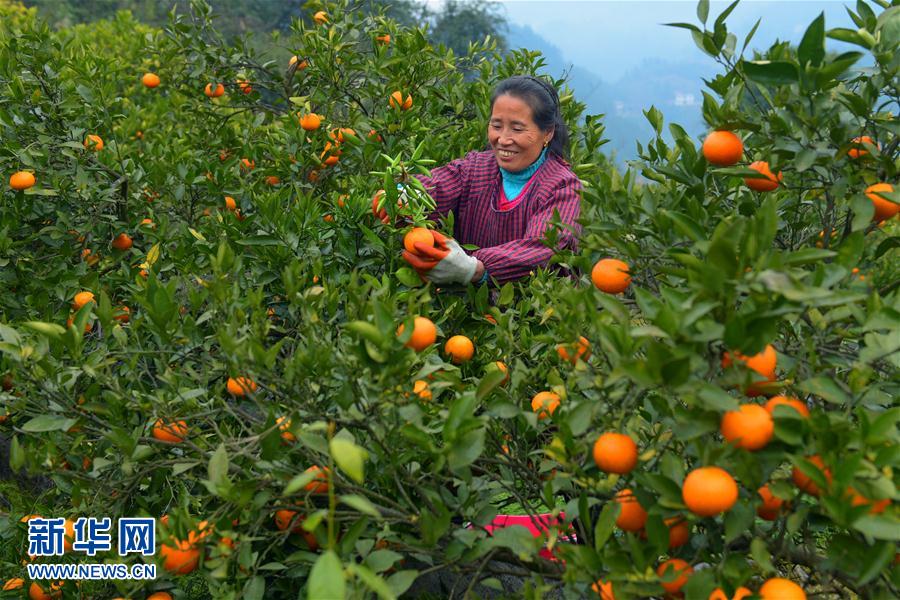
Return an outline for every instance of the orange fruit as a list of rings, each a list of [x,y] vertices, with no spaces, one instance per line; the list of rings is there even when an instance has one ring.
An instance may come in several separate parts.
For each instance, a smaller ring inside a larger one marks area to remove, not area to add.
[[[318,181],[319,177],[319,171],[317,170],[311,170],[308,175],[307,178],[310,182],[314,182]]]
[[[379,142],[383,142],[384,141],[382,136],[375,131],[377,130],[371,129],[369,133],[368,134],[368,138],[373,139]]]
[[[777,519],[784,506],[784,501],[780,498],[772,494],[767,483],[757,490],[758,495],[762,498],[762,502],[756,509],[757,515],[761,518],[768,521],[773,521]]]
[[[35,185],[36,181],[34,174],[30,172],[20,171],[12,175],[9,180],[9,184],[12,189],[18,191],[22,191]]]
[[[155,225],[153,221],[149,218],[144,218],[140,223],[141,226],[147,226],[155,229]]]
[[[255,381],[247,377],[241,377],[233,378],[229,377],[226,383],[226,388],[228,392],[235,396],[239,397],[256,391],[258,386]]]
[[[307,131],[312,131],[316,130],[320,127],[321,123],[321,117],[314,113],[310,113],[303,115],[298,114],[301,128]]]
[[[437,330],[435,325],[430,319],[420,316],[416,316],[414,320],[414,326],[412,334],[410,338],[404,345],[415,350],[416,352],[420,352],[436,342],[437,334]],[[402,336],[405,327],[402,323],[397,329],[396,336]]]
[[[148,88],[155,88],[160,85],[161,80],[158,75],[148,72],[143,75],[142,80],[143,85]]]
[[[330,223],[334,221],[334,216],[330,214],[327,214],[323,216],[323,220],[326,222]]]
[[[735,590],[734,594],[730,600],[736,600],[742,600],[748,596],[752,595],[752,591],[745,587],[741,586]],[[728,596],[726,594],[722,588],[716,588],[710,595],[708,600],[729,600]]]
[[[891,193],[895,190],[892,185],[887,183],[882,182],[870,186],[865,189],[866,195],[873,203],[875,210],[873,217],[873,221],[880,222],[891,218],[900,212],[900,204],[895,203],[880,197],[874,192]]]
[[[682,497],[688,509],[695,514],[702,517],[709,517],[717,515],[730,509],[738,499],[738,487],[733,477],[722,468],[714,466],[696,468],[686,476],[682,488]]]
[[[322,25],[328,22],[328,14],[324,11],[317,11],[313,16],[313,20],[317,25]]]
[[[421,399],[426,400],[430,400],[432,397],[432,393],[430,389],[427,381],[423,380],[418,380],[414,382],[413,393],[417,395]]]
[[[609,258],[605,258],[598,261],[592,269],[591,276],[592,281],[597,288],[602,291],[608,293],[616,294],[624,292],[629,286],[631,279],[629,271],[629,266],[621,260]]]
[[[103,149],[104,143],[102,139],[97,135],[92,134],[88,135],[83,144],[86,149],[90,149],[94,151],[99,151]]]
[[[240,162],[240,170],[243,172],[248,172],[255,169],[255,161],[247,158],[242,158]]]
[[[113,319],[123,323],[126,323],[130,321],[130,310],[128,306],[122,305],[114,311]]]
[[[271,175],[266,177],[265,181],[268,185],[273,186],[279,185],[281,181],[278,176]]]
[[[690,535],[690,528],[686,519],[680,516],[664,519],[664,522],[667,526],[669,530],[669,543],[668,548],[671,550],[683,546],[688,542]]]
[[[755,161],[750,164],[749,168],[759,172],[766,177],[766,179],[754,178],[745,178],[744,181],[747,186],[754,191],[765,192],[775,190],[783,179],[782,173],[779,171],[777,177],[770,171],[768,162],[764,161]]]
[[[326,166],[333,166],[337,164],[341,158],[337,155],[331,155],[326,158],[324,158],[323,163]]]
[[[612,582],[605,582],[602,580],[598,580],[592,584],[591,588],[600,599],[601,600],[616,600],[614,594]]]
[[[344,142],[347,137],[356,137],[356,132],[351,128],[340,127],[329,133],[329,138],[333,140],[338,144]]]
[[[702,152],[707,161],[712,164],[718,166],[730,166],[736,164],[740,159],[743,152],[743,145],[741,139],[736,135],[729,131],[718,130],[710,133],[703,142],[702,148]]]
[[[390,34],[386,34],[381,36],[376,36],[375,40],[384,45],[386,45],[390,44],[391,38]]]
[[[418,251],[415,246],[416,242],[428,247],[433,247],[435,242],[432,234],[429,229],[421,227],[414,227],[405,234],[403,241],[404,248],[410,253],[418,255]]]
[[[764,407],[754,404],[746,404],[739,406],[738,410],[726,412],[721,421],[720,431],[724,439],[740,448],[751,451],[758,450],[766,446],[772,438],[774,433],[774,422],[770,413]]]
[[[790,580],[781,578],[772,578],[763,583],[759,590],[758,594],[762,600],[806,600],[806,594],[800,586]]]
[[[132,238],[128,235],[124,233],[120,233],[119,235],[115,237],[111,244],[114,249],[123,251],[129,249],[133,246],[133,242]]]
[[[771,344],[767,344],[763,351],[758,354],[748,357],[739,352],[735,352],[736,360],[744,363],[747,367],[770,380],[774,380],[777,361],[777,352]],[[729,368],[732,364],[732,357],[729,352],[725,352],[721,363],[723,368]]]
[[[237,79],[236,82],[239,88],[245,95],[252,93],[253,89],[249,81],[245,79]]]
[[[188,431],[187,423],[183,420],[172,422],[166,422],[161,418],[155,422],[152,432],[152,435],[155,439],[172,443],[179,443],[183,441],[187,435]]]
[[[75,311],[80,310],[83,306],[89,302],[95,301],[94,293],[87,291],[83,291],[76,294],[73,299],[73,308]]]
[[[413,100],[411,95],[406,95],[404,98],[403,92],[398,90],[393,92],[390,97],[389,103],[392,108],[397,108],[404,111],[409,110],[413,104]]]
[[[638,458],[638,451],[637,446],[631,437],[621,433],[608,432],[600,435],[593,445],[593,458],[598,468],[607,473],[626,474],[636,466]]]
[[[559,406],[560,402],[560,398],[558,394],[548,391],[543,391],[534,395],[531,402],[532,410],[538,414],[538,419],[541,420],[551,416]]]
[[[228,210],[233,211],[237,209],[237,207],[236,202],[234,198],[230,196],[225,196],[224,201],[225,201],[225,205]]]
[[[764,408],[774,417],[774,411],[776,406],[783,405],[791,407],[799,413],[802,417],[807,418],[810,416],[809,410],[803,402],[795,398],[778,395],[779,396],[774,396],[767,401]]]
[[[292,65],[297,64],[296,70],[302,70],[308,67],[309,63],[305,59],[301,61],[297,55],[293,55],[289,61],[289,67],[294,66]]]
[[[862,145],[864,142],[877,147],[880,151],[881,146],[878,144],[869,136],[862,136],[854,137],[851,142],[860,146],[851,148],[846,152],[850,157],[856,159],[869,154],[869,151],[865,149]]]
[[[23,588],[24,586],[24,580],[21,578],[11,578],[5,582],[2,588],[3,591],[10,591]]]
[[[305,486],[305,490],[314,494],[323,494],[328,492],[329,487],[327,473],[328,469],[314,465],[305,470],[307,473],[311,472],[315,474],[313,480]]]
[[[29,596],[30,600],[53,600],[61,597],[61,591],[57,588],[62,587],[57,584],[52,584],[50,593],[44,591],[44,590],[38,583],[34,582],[29,586]]]
[[[506,384],[509,380],[509,371],[507,365],[501,361],[495,361],[493,364],[496,369],[506,374],[504,379],[501,381],[500,385]]]
[[[146,598],[146,600],[173,600],[173,597],[169,593],[165,592],[155,592]]]
[[[847,491],[851,498],[851,502],[853,506],[870,506],[868,513],[872,514],[880,514],[891,504],[891,499],[871,500],[861,495],[854,489],[851,486]]]
[[[689,577],[693,573],[693,569],[686,561],[676,558],[666,560],[660,564],[657,570],[657,575],[661,578],[669,579],[669,581],[662,581],[661,585],[669,594],[677,594],[687,582]]]
[[[798,488],[811,495],[818,496],[821,491],[817,484],[808,476],[806,475],[795,466],[792,470],[792,480]],[[816,455],[805,458],[820,470],[823,474],[828,484],[830,484],[832,479],[830,470],[826,468],[821,457]]]
[[[286,442],[292,442],[296,441],[296,436],[289,430],[291,426],[291,420],[284,416],[276,418],[276,424],[281,432],[280,437]]]
[[[163,568],[167,571],[173,574],[183,575],[190,573],[196,569],[199,563],[200,555],[200,550],[192,541],[172,539],[169,544],[165,543],[161,544],[159,553],[163,560]]]
[[[580,336],[576,348],[576,344],[559,344],[556,348],[558,354],[561,359],[568,361],[574,365],[579,358],[585,361],[587,361],[591,355],[590,342],[584,336]],[[570,350],[575,350],[570,356],[569,352]]]
[[[204,92],[207,97],[214,98],[220,97],[224,95],[225,89],[223,83],[217,83],[214,88],[212,83],[208,83],[205,88]]]
[[[454,335],[445,343],[444,352],[450,356],[452,363],[459,364],[469,361],[473,355],[475,350],[474,345],[470,339],[463,335]]]
[[[298,533],[302,531],[302,525],[303,517],[299,518],[292,524],[293,519],[298,513],[295,511],[284,509],[275,512],[274,518],[276,526],[280,531],[285,531],[290,527],[292,532],[296,532]]]
[[[626,488],[619,491],[615,496],[614,501],[620,505],[620,511],[615,523],[617,527],[625,531],[636,532],[642,530],[645,524],[648,516],[645,510],[641,505],[631,489]]]

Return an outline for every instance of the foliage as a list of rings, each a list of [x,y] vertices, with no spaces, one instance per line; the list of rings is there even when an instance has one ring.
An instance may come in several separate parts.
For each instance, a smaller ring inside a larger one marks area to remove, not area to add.
[[[573,281],[546,272],[498,289],[438,289],[420,284],[399,259],[404,226],[383,225],[369,210],[372,195],[385,188],[392,222],[423,224],[428,207],[419,193],[397,208],[395,183],[420,188],[413,175],[483,147],[491,86],[511,74],[540,72],[541,56],[524,50],[501,54],[492,41],[474,45],[462,59],[429,43],[424,31],[338,3],[319,4],[329,23],[295,19],[280,41],[309,66],[266,61],[240,41],[231,46],[212,24],[210,7],[197,1],[160,31],[127,16],[55,32],[32,17],[0,26],[0,171],[34,170],[38,184],[22,193],[3,187],[0,210],[0,368],[11,376],[10,389],[0,393],[13,468],[51,475],[56,493],[44,499],[55,516],[170,516],[162,535],[183,539],[205,519],[215,526],[199,571],[215,598],[400,596],[424,573],[444,568],[464,576],[454,594],[498,586],[501,574],[519,573],[527,587],[507,594],[534,598],[559,585],[571,597],[587,596],[596,579],[612,580],[617,598],[662,595],[657,566],[669,556],[709,565],[687,581],[686,597],[705,598],[716,585],[730,590],[781,574],[826,597],[897,597],[900,567],[893,565],[900,529],[896,504],[875,515],[846,493],[851,487],[869,501],[897,499],[900,308],[897,219],[875,225],[865,187],[877,181],[898,182],[898,9],[858,4],[852,30],[812,23],[797,48],[780,43],[747,59],[726,27],[728,8],[707,31],[708,2],[698,3],[699,26],[686,24],[700,47],[723,63],[702,108],[711,127],[740,131],[748,161],[765,160],[785,178],[776,192],[752,193],[741,180],[754,172],[743,166],[712,167],[678,124],[667,125],[675,144],[663,141],[664,116],[653,107],[646,113],[658,136],[641,147],[642,163],[620,175],[601,155],[603,123],[563,87],[560,104],[573,135],[572,166],[585,185],[580,251],[554,258],[581,275]],[[723,353],[756,354],[770,343],[778,350],[777,380],[758,385],[759,392],[797,395],[811,410],[810,419],[784,408],[775,411],[774,439],[753,453],[719,439],[720,418],[745,402],[754,373],[739,363],[723,368]],[[689,470],[710,464],[723,468],[740,483],[738,502],[721,517],[700,517],[687,512],[680,486]],[[417,314],[435,320],[441,341],[462,333],[475,342],[474,360],[454,366],[436,346],[416,354],[395,331]],[[639,466],[622,476],[600,472],[591,458],[593,440],[607,430],[627,433],[639,444]],[[597,259],[612,255],[631,264],[632,284],[624,296],[603,295],[586,276]],[[538,539],[516,526],[487,533],[492,518],[502,512],[551,513],[563,523]],[[140,582],[83,582],[79,592],[93,597],[186,587],[180,577],[165,576],[144,590]],[[630,487],[649,515],[642,535],[613,527],[620,504],[609,501]],[[0,526],[0,577],[20,576],[24,527]],[[764,483],[791,505],[772,523],[754,517]],[[152,436],[156,420],[187,422],[186,440],[172,445]],[[688,544],[671,550],[665,518],[685,516],[691,532]],[[531,397],[549,389],[561,396],[560,408],[543,420],[531,408]],[[586,337],[593,352],[571,363],[555,349]],[[800,493],[790,480],[794,466],[822,488],[819,497]],[[824,54],[825,36],[856,43],[861,53]],[[259,388],[243,396],[226,393],[227,378],[249,377]],[[301,514],[300,532],[275,527],[279,509]],[[411,110],[392,109],[387,100],[396,89],[414,97]],[[859,159],[846,154],[861,134],[876,140]],[[323,114],[322,128],[301,130],[297,114]],[[72,313],[71,298],[84,289],[98,300]],[[122,231],[135,238],[132,249],[113,250],[109,242]],[[84,150],[87,133],[104,138],[102,152]],[[146,70],[161,75],[159,89],[139,84]],[[227,92],[212,100],[202,90],[221,81]],[[412,392],[417,380],[428,382],[430,400]],[[313,465],[324,469],[327,491],[315,483]],[[804,459],[821,455],[829,478]],[[115,318],[120,305],[131,307],[127,323]],[[500,360],[509,366],[510,380],[490,364]],[[335,129],[353,128],[338,145]],[[540,557],[545,545],[562,561]],[[579,543],[560,541],[572,528]],[[873,66],[855,69],[867,54]]]

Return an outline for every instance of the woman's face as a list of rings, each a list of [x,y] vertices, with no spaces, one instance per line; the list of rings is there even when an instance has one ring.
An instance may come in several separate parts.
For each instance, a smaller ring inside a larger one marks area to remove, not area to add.
[[[499,166],[513,172],[524,170],[538,158],[544,146],[552,137],[552,132],[542,132],[533,119],[532,111],[527,103],[516,97],[505,94],[496,98],[488,126],[488,140]]]

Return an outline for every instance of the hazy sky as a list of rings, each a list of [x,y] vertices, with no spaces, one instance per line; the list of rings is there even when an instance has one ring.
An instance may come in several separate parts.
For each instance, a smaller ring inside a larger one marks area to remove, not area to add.
[[[713,61],[697,49],[689,31],[660,25],[669,22],[685,22],[697,25],[696,1],[676,0],[508,0],[501,2],[511,22],[529,26],[561,50],[566,60],[593,71],[607,80],[615,80],[647,58],[707,61]],[[823,10],[826,15],[826,28],[841,26],[855,28],[842,6],[856,7],[854,2],[823,0],[783,0],[779,1],[743,0],[727,19],[728,30],[738,34],[739,48],[745,36],[759,17],[763,20],[750,46],[754,48],[766,48],[777,38],[798,43],[809,23]],[[717,16],[728,6],[729,2],[711,2],[710,15],[707,23],[711,26]]]

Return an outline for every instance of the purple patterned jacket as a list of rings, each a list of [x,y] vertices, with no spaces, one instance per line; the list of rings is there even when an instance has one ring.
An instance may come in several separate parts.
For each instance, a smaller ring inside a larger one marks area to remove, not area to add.
[[[559,213],[561,222],[573,227],[576,233],[565,229],[559,231],[558,247],[577,251],[577,236],[581,227],[575,222],[580,215],[581,183],[567,163],[551,153],[535,173],[521,200],[510,211],[497,210],[502,183],[501,174],[492,151],[472,151],[464,157],[432,170],[432,177],[417,176],[437,203],[436,211],[428,216],[432,221],[453,211],[455,217],[453,237],[461,244],[472,244],[480,248],[470,253],[482,261],[491,278],[500,283],[522,278],[540,266],[546,266],[555,251],[541,243],[555,209]]]

